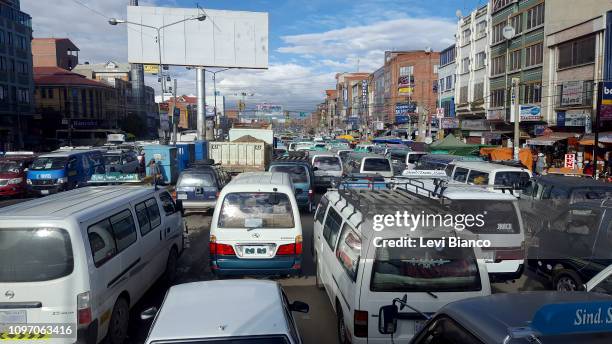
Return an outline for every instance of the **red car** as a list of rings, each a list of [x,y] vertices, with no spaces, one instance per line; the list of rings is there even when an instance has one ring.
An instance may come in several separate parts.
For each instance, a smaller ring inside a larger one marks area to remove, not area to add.
[[[32,153],[26,152],[8,152],[2,157],[0,157],[0,197],[5,196],[26,196],[26,177],[27,169],[37,156]]]

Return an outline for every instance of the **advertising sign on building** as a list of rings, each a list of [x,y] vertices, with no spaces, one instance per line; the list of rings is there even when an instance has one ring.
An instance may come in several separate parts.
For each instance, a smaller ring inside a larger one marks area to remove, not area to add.
[[[461,123],[461,129],[464,130],[489,130],[489,129],[484,119],[478,119],[474,120],[462,120]]]
[[[440,128],[445,129],[455,129],[459,128],[460,122],[458,118],[449,117],[445,117],[440,119]]]
[[[403,124],[408,123],[410,122],[410,118],[409,115],[396,115],[395,120],[395,124]]]
[[[368,93],[368,85],[367,80],[362,80],[362,107],[365,108],[367,107]]]
[[[159,65],[148,64],[144,64],[143,67],[144,73],[151,74],[158,74],[159,72]]]
[[[398,79],[398,86],[399,88],[403,87],[407,87],[412,86],[410,76],[400,76]]]
[[[398,90],[398,94],[403,95],[409,95],[413,93],[414,89],[413,87],[400,87]]]
[[[492,121],[501,121],[505,120],[506,115],[505,114],[505,110],[503,109],[497,109],[495,110],[489,110],[487,113],[487,120]]]
[[[561,106],[574,105],[579,105],[583,103],[583,81],[569,81],[562,84]]]
[[[541,121],[542,118],[540,106],[536,105],[520,105],[520,122],[529,121]],[[514,122],[514,105],[511,109],[511,122]]]
[[[397,103],[395,108],[396,116],[401,115],[407,115],[407,114],[416,112],[416,104],[412,103]]]
[[[557,126],[564,127],[584,127],[586,124],[586,118],[590,116],[590,110],[582,109],[580,110],[575,110],[561,111],[557,112]]]
[[[444,108],[437,108],[436,111],[436,117],[439,118],[439,119],[444,117]]]
[[[603,86],[601,103],[600,120],[603,121],[612,121],[612,82],[603,82],[602,84]]]
[[[575,154],[565,154],[564,165],[565,168],[574,169],[575,167]]]

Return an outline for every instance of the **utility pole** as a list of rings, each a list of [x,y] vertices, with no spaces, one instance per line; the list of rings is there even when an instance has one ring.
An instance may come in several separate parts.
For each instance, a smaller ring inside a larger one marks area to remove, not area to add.
[[[513,156],[515,161],[519,161],[520,141],[520,82],[520,78],[512,78],[512,106],[514,110],[514,152]]]
[[[196,70],[197,108],[197,132],[198,140],[212,140],[208,135],[208,131],[206,127],[205,112],[206,112],[205,105],[205,72],[203,67],[197,67]]]
[[[176,104],[177,98],[177,80],[178,79],[174,78],[173,90],[173,115],[172,119],[173,129],[173,144],[176,145],[178,132],[178,121],[181,121],[180,120],[180,108],[179,111],[179,117],[177,121],[176,114],[175,108],[176,110],[177,106],[177,102]]]
[[[600,81],[597,84],[597,104],[596,108],[594,130],[593,129],[594,135],[593,162],[594,169],[593,170],[593,177],[596,181],[598,179],[599,175],[597,167],[597,156],[599,140],[600,121],[600,117],[601,107],[603,96],[603,87],[604,83]]]

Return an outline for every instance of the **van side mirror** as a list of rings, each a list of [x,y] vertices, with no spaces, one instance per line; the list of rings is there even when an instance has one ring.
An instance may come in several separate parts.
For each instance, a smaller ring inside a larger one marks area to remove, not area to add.
[[[309,305],[306,303],[299,301],[295,301],[289,305],[290,310],[293,311],[303,313],[308,313],[309,311]]]
[[[398,310],[396,304],[381,307],[379,311],[378,324],[378,329],[381,334],[391,334],[396,333],[397,327]]]
[[[158,310],[156,307],[151,307],[146,309],[140,314],[141,321],[142,320],[149,320],[153,318],[157,314]]]

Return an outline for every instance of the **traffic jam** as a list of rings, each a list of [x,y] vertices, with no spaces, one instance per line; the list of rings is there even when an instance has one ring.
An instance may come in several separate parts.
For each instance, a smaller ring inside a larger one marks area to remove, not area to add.
[[[612,185],[601,181],[552,173],[541,175],[522,165],[491,161],[482,156],[432,152],[429,148],[401,138],[383,137],[364,142],[349,136],[334,137],[274,132],[270,127],[241,125],[230,130],[228,141],[193,141],[164,145],[154,142],[116,142],[94,147],[64,147],[49,153],[7,152],[0,158],[0,283],[0,340],[43,341],[47,343],[313,343],[610,343],[612,339]]]

